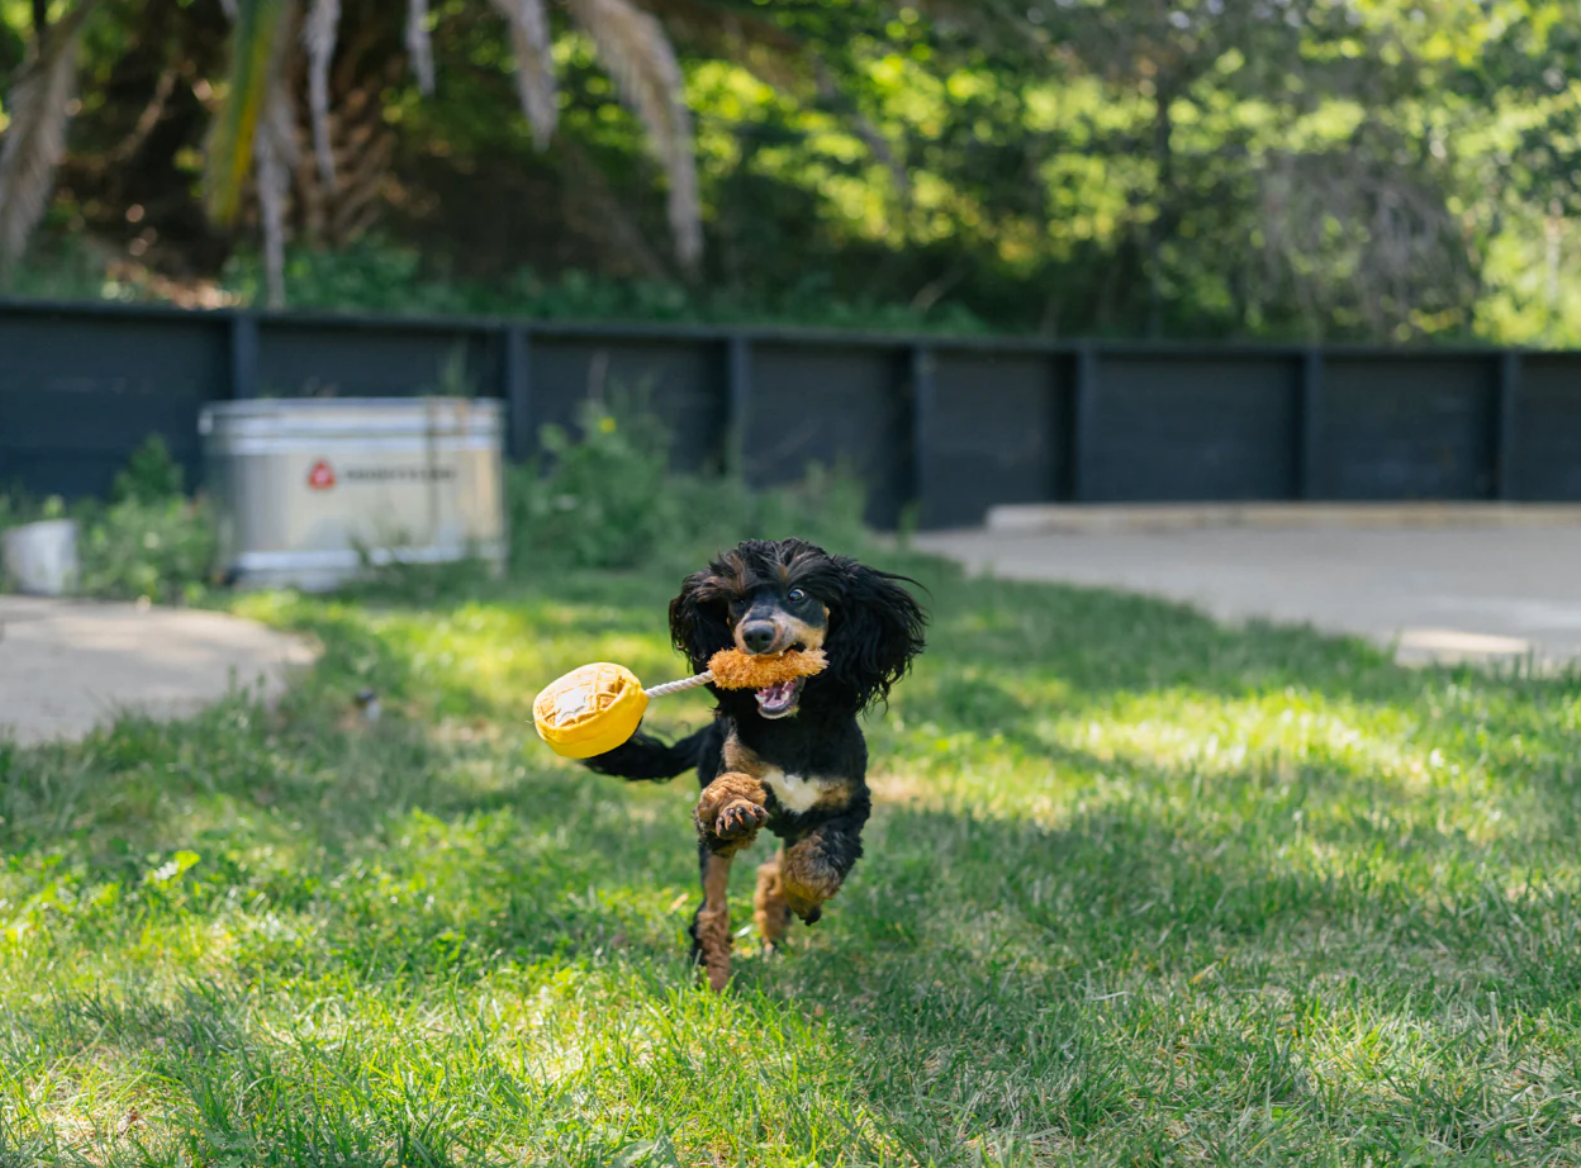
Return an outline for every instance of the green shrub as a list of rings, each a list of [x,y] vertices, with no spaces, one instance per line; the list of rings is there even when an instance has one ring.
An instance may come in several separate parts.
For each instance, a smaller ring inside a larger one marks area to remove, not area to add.
[[[751,489],[737,476],[671,478],[668,488],[681,513],[672,544],[680,558],[690,563],[749,538],[765,539],[804,538],[834,551],[855,554],[869,542],[870,534],[864,523],[865,491],[857,477],[847,469],[830,470],[815,463],[799,483],[770,489]]]
[[[511,504],[514,560],[521,565],[624,569],[648,563],[665,540],[673,540],[680,522],[679,498],[669,488],[668,459],[669,433],[651,414],[641,408],[610,408],[590,400],[584,404],[579,421],[580,437],[574,437],[558,426],[544,426],[541,437],[549,465],[546,474],[530,465],[514,477]]]
[[[79,522],[80,593],[103,599],[147,599],[162,603],[194,603],[205,593],[216,553],[216,531],[211,509],[205,501],[185,497],[182,468],[172,460],[163,441],[155,435],[136,450],[114,481],[108,505],[90,500],[71,509]]]
[[[753,495],[754,509],[745,537],[778,539],[794,536],[810,540],[838,553],[858,554],[869,541],[870,532],[865,523],[866,491],[853,469],[841,466],[830,468],[814,463],[800,482],[792,486]]]
[[[216,546],[213,520],[207,502],[176,497],[157,500],[129,499],[103,507],[83,508],[79,537],[82,595],[106,599],[146,599],[161,603],[195,603],[203,597],[210,579]]]
[[[737,475],[682,475],[669,470],[670,434],[664,424],[640,406],[627,401],[613,408],[592,402],[585,404],[576,437],[555,426],[543,430],[548,470],[530,464],[513,472],[511,480],[512,561],[514,569],[569,568],[629,569],[664,564],[683,569],[744,539],[801,536],[838,551],[856,551],[868,541],[863,521],[864,491],[854,474],[814,467],[800,484],[771,490],[750,490]]]
[[[149,437],[130,456],[126,465],[117,475],[112,485],[111,498],[112,503],[136,502],[141,503],[155,503],[181,498],[184,492],[184,474],[182,468],[170,457],[168,449],[162,437],[156,434]]]

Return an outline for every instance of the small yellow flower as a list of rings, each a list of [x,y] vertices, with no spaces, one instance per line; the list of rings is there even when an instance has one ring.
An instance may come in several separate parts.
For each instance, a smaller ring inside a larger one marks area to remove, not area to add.
[[[600,418],[599,425],[600,431],[605,434],[610,434],[615,432],[617,428],[617,424],[615,418],[608,416]]]

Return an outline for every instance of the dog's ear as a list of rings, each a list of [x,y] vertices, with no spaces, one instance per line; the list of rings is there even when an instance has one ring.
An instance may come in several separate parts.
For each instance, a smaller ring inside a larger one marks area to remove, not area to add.
[[[695,671],[703,671],[714,653],[732,646],[733,642],[727,616],[727,599],[717,577],[710,572],[700,572],[687,577],[680,592],[670,603],[670,628],[673,645],[688,657]]]
[[[921,606],[904,585],[917,583],[909,578],[884,572],[850,561],[846,565],[843,595],[831,613],[831,627],[827,645],[831,659],[830,672],[839,680],[855,689],[861,706],[887,697],[891,686],[905,674],[912,659],[924,649],[926,616]]]

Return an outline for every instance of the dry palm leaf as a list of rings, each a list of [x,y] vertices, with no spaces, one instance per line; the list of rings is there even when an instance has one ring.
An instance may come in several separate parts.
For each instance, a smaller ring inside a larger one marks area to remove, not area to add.
[[[285,223],[292,171],[296,162],[295,115],[290,90],[282,73],[278,73],[265,98],[264,111],[254,139],[254,151],[257,169],[257,187],[264,246],[266,297],[269,308],[282,308],[285,303],[284,266]]]
[[[731,60],[777,88],[792,89],[813,77],[806,48],[801,39],[769,18],[717,4],[708,0],[642,0],[643,7],[660,18],[664,27],[679,44],[694,46],[705,54]]]
[[[426,95],[432,95],[436,87],[434,62],[428,24],[428,9],[427,0],[409,0],[408,18],[405,36],[405,41],[410,64],[417,78],[420,92]]]
[[[678,258],[687,269],[694,268],[701,256],[702,238],[691,117],[685,102],[684,81],[676,55],[657,19],[624,0],[571,0],[571,16],[593,41],[602,62],[615,81],[622,98],[644,124],[669,181],[669,217]]]
[[[329,115],[329,72],[336,45],[341,14],[340,0],[314,0],[303,30],[303,41],[308,53],[308,93],[315,155],[322,185],[332,192],[336,183]]]
[[[517,83],[523,109],[532,130],[535,146],[539,149],[546,147],[555,129],[558,114],[557,95],[549,20],[542,0],[493,0],[494,6],[507,18],[516,60]]]

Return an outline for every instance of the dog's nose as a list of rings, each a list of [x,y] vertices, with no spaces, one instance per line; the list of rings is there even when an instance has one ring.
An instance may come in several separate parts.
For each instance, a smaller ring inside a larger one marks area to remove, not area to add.
[[[742,626],[741,633],[742,640],[749,653],[760,654],[769,650],[774,643],[777,631],[774,623],[763,621],[748,623]]]

